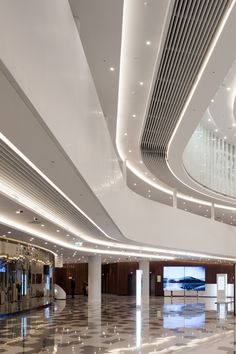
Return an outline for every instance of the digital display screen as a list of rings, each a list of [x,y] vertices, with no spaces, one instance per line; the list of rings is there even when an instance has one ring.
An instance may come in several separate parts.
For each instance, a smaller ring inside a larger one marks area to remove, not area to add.
[[[6,271],[6,266],[2,264],[0,264],[0,273],[5,273]]]
[[[188,267],[174,266],[172,267],[164,267],[163,284],[163,290],[168,291],[205,291],[205,267],[201,266],[190,266]]]

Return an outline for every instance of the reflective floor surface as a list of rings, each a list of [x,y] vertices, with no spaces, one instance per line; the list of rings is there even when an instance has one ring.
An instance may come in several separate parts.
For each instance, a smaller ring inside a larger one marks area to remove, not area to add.
[[[72,300],[60,301],[48,308],[0,321],[0,353],[81,353],[87,354],[102,353],[124,354],[133,353],[199,353],[203,354],[236,353],[236,319],[233,315],[232,308],[232,303],[228,305],[222,304],[216,306],[215,299],[195,298],[150,298],[150,305],[136,310],[135,298],[107,295],[102,298],[102,306],[95,305],[88,305],[87,298],[79,296]]]

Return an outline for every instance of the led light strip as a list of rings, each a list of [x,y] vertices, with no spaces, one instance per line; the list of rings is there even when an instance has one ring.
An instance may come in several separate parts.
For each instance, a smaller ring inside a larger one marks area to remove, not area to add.
[[[80,238],[93,243],[105,246],[111,246],[114,248],[134,250],[141,251],[156,252],[169,254],[173,255],[188,256],[204,258],[215,259],[219,259],[229,261],[236,261],[235,259],[224,257],[220,257],[202,254],[188,253],[190,252],[173,251],[156,248],[135,246],[127,244],[121,243],[115,243],[96,239],[87,235],[83,234],[75,228],[67,224],[63,223],[60,219],[56,218],[42,209],[37,205],[30,200],[31,199],[26,198],[18,193],[16,194],[11,187],[1,182],[0,185],[0,191],[12,199],[39,214],[49,221],[54,223],[71,233],[75,235],[80,235]],[[0,221],[4,224],[28,233],[35,236],[40,238],[57,244],[63,247],[75,250],[79,248],[75,245],[71,245],[52,236],[46,235],[43,233],[17,223],[4,217],[0,216]],[[104,254],[131,255],[131,251],[129,254],[123,252],[117,251],[105,250],[93,248],[89,248],[81,247],[80,250],[82,252],[92,252],[98,254]],[[164,256],[159,256],[150,254],[132,253],[133,256],[153,258],[164,258],[168,259]],[[192,197],[190,200],[193,201]],[[197,202],[200,203],[199,199]]]
[[[125,42],[127,35],[127,28],[128,16],[125,10],[126,10],[125,4],[124,2],[123,19],[122,35],[121,48],[120,65],[119,84],[118,105],[117,120],[117,129],[116,142],[117,150],[122,161],[125,161],[127,158],[123,152],[121,135],[122,136],[121,120],[123,116],[120,114],[121,110],[122,100],[122,94],[124,90],[125,80],[124,76],[125,56],[124,50],[125,46]],[[178,129],[187,108],[196,88],[201,77],[203,73],[218,39],[231,12],[235,4],[235,0],[233,0],[230,6],[227,11],[214,39],[213,43],[203,64],[197,79],[191,91],[187,101],[182,112],[179,120],[175,128],[168,145],[167,150],[167,157],[169,153],[170,146]],[[169,188],[160,184],[161,183],[154,182],[148,177],[144,176],[142,171],[138,167],[133,165],[128,159],[126,164],[128,169],[133,172],[136,176],[154,188],[170,195],[174,195],[173,189]],[[187,201],[208,206],[212,206],[212,203],[192,197],[186,195],[181,193],[177,193],[177,197]],[[167,158],[166,161],[167,165],[173,175],[182,183],[183,183],[172,171]],[[209,198],[209,194],[200,192]],[[227,207],[224,209],[234,210]],[[199,191],[191,187],[194,190],[199,193]],[[188,187],[188,185],[184,183]]]
[[[208,197],[210,196],[206,193],[200,192],[196,189],[182,181],[174,172],[171,167],[168,161],[169,154],[170,150],[170,147],[173,141],[185,114],[188,107],[197,87],[202,76],[211,56],[214,49],[222,31],[231,12],[235,4],[236,0],[233,0],[230,5],[219,27],[208,52],[206,58],[205,58],[198,75],[196,80],[191,90],[186,102],[182,111],[179,119],[176,125],[169,142],[168,144],[166,158],[166,162],[168,167],[170,171],[175,177],[177,179],[183,184],[189,188]],[[218,199],[222,199],[218,196],[217,197]]]
[[[71,245],[67,242],[62,241],[48,234],[34,230],[27,226],[24,226],[14,221],[4,217],[0,215],[0,223],[10,227],[26,233],[39,238],[56,244],[65,248],[75,250],[81,252],[86,252],[98,254],[108,254],[126,256],[130,256],[142,258],[165,259],[172,260],[176,258],[173,256],[149,254],[143,253],[139,253],[123,251],[107,250],[88,247],[76,247],[75,245]],[[45,248],[47,250],[51,252],[55,255],[58,256],[57,254]],[[37,247],[39,246],[34,246]]]
[[[118,244],[108,243],[112,247],[122,249],[122,251],[118,251],[109,249],[101,249],[83,246],[78,248],[78,246],[69,244],[69,243],[58,239],[53,236],[33,229],[29,227],[16,222],[6,217],[0,216],[0,223],[39,238],[53,243],[68,249],[75,250],[78,252],[87,252],[97,254],[109,254],[125,256],[132,256],[142,258],[164,259],[171,260],[175,259],[177,255],[178,256],[194,257],[215,260],[220,260],[232,262],[236,262],[236,258],[216,256],[205,254],[190,252],[170,250],[151,247],[147,247],[135,246],[127,244]],[[163,253],[163,255],[158,255],[150,253],[140,253],[143,252],[148,252]],[[137,253],[132,251],[139,251]]]
[[[48,249],[41,246],[36,245],[31,243],[30,244],[24,241],[14,239],[7,237],[0,236],[0,241],[5,241],[5,240],[9,241],[13,241],[14,243],[17,242],[24,245],[29,246],[29,245],[36,248],[40,249],[47,252],[51,253],[55,256],[57,256],[57,253],[53,252],[53,251]],[[9,226],[8,224],[7,226]]]
[[[89,216],[72,201],[60,188],[56,185],[38,168],[33,164],[31,160],[30,160],[13,144],[0,132],[0,139],[6,144],[19,156],[32,168],[48,183],[59,193],[75,208],[91,223],[101,232],[109,239],[114,239],[110,236],[95,223]]]

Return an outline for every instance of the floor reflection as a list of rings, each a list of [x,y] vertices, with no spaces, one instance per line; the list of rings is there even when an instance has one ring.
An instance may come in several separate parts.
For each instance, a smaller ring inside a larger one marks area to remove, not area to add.
[[[40,310],[0,321],[0,353],[64,353],[81,353],[85,354],[110,353],[116,354],[137,353],[192,353],[233,353],[235,345],[235,319],[232,312],[232,305],[215,304],[216,299],[174,298],[150,298],[150,304],[136,309],[135,298],[129,297],[103,296],[101,307],[97,304],[88,305],[87,298],[77,297],[73,300],[57,301],[53,306]]]
[[[165,304],[163,307],[163,327],[167,329],[190,328],[203,328],[205,325],[205,303],[198,303],[196,304]]]

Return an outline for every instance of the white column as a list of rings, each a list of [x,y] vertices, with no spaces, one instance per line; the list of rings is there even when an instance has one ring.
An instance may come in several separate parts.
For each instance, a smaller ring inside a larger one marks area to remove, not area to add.
[[[149,287],[149,261],[145,260],[141,260],[143,261],[139,261],[139,269],[142,270],[143,270],[143,290],[142,295],[143,301],[144,303],[149,301],[149,296],[150,292]]]
[[[101,302],[101,256],[97,255],[93,256],[88,257],[88,301],[91,302]]]

